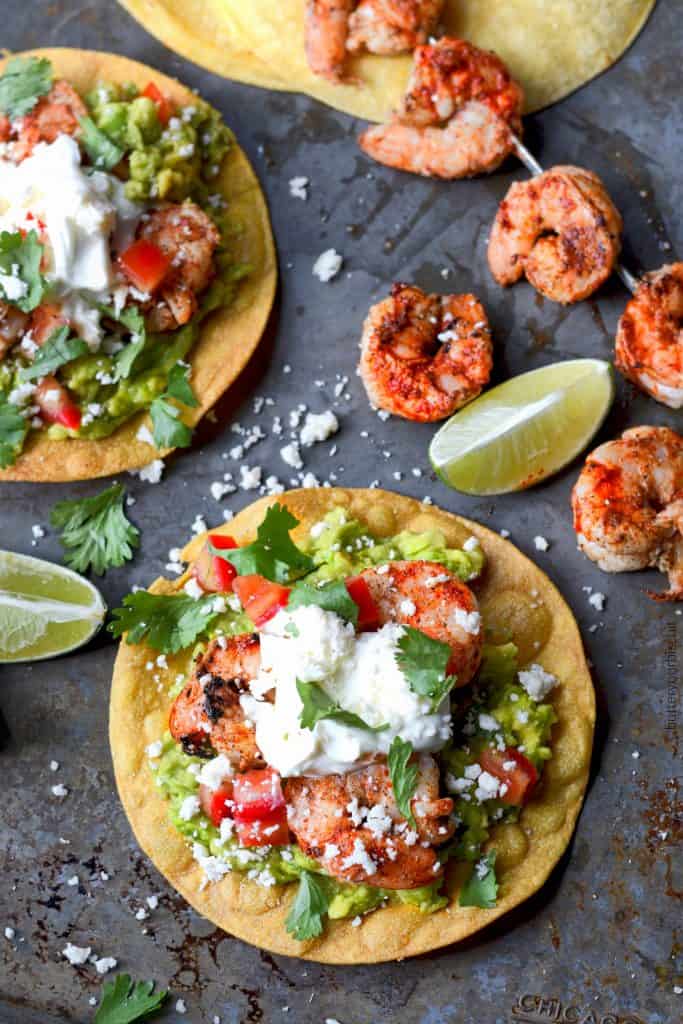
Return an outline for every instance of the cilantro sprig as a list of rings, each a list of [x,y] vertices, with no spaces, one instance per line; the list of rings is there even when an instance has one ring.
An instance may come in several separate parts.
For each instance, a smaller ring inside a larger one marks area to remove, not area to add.
[[[358,605],[351,597],[343,581],[333,581],[319,585],[310,584],[304,581],[298,581],[291,590],[288,602],[288,609],[291,610],[298,607],[314,605],[331,612],[335,613],[355,627],[358,621],[359,613]]]
[[[371,726],[360,717],[354,713],[344,709],[328,695],[322,687],[314,682],[306,682],[297,679],[296,686],[303,705],[303,709],[300,715],[300,723],[302,728],[313,729],[317,722],[326,719],[330,719],[349,726],[375,732],[381,732],[388,728],[387,723],[377,727]]]
[[[38,350],[32,363],[21,370],[19,376],[22,381],[28,381],[51,374],[60,367],[87,353],[89,349],[85,341],[75,336],[71,336],[69,325],[63,325],[52,332],[43,346]]]
[[[170,398],[189,407],[196,407],[198,402],[188,381],[189,367],[177,362],[170,371],[166,391],[152,402],[150,410],[152,420],[154,442],[157,448],[187,447],[191,442],[193,430],[180,419],[180,411],[177,406],[171,403]]]
[[[68,566],[82,574],[90,568],[99,576],[109,568],[121,566],[133,557],[133,550],[139,545],[139,531],[127,519],[123,507],[125,491],[121,484],[115,484],[97,495],[83,499],[62,501],[55,505],[51,514],[51,524],[62,531],[60,540],[66,550],[65,561]]]
[[[319,877],[304,869],[300,876],[298,891],[285,923],[287,931],[300,941],[305,941],[320,935],[323,929],[323,918],[327,913],[329,905],[329,898],[325,882]]]
[[[117,313],[112,307],[101,304],[97,305],[98,310],[110,320],[121,325],[131,336],[131,340],[114,356],[114,369],[116,380],[128,378],[138,357],[146,344],[147,338],[144,318],[137,307],[133,305],[126,307]]]
[[[230,561],[240,575],[259,574],[276,583],[289,583],[292,579],[310,572],[314,567],[313,559],[298,548],[291,539],[290,533],[299,523],[295,516],[283,505],[276,503],[268,509],[262,522],[258,528],[256,540],[250,544],[233,550],[220,550],[211,548],[212,553]]]
[[[428,636],[420,630],[406,626],[403,634],[398,641],[399,650],[396,660],[414,693],[431,699],[432,710],[436,711],[444,698],[454,686],[457,679],[455,675],[447,675],[447,666],[451,656],[451,651],[449,645]]]
[[[168,996],[167,990],[155,990],[155,983],[151,981],[135,981],[127,974],[120,974],[112,981],[103,984],[102,997],[94,1018],[94,1024],[132,1024],[147,1018],[160,1009]]]
[[[460,891],[459,900],[459,905],[465,907],[476,907],[484,909],[493,909],[496,905],[498,886],[495,870],[496,851],[491,849],[473,868],[471,875]]]
[[[108,171],[114,168],[123,158],[124,151],[111,140],[105,133],[101,131],[89,116],[80,117],[79,123],[81,128],[80,141],[95,168]]]
[[[417,787],[418,775],[418,768],[416,764],[409,763],[413,752],[412,744],[396,736],[392,742],[388,754],[388,767],[396,803],[402,815],[406,818],[413,828],[417,827],[412,810],[411,801]]]
[[[22,448],[29,426],[29,422],[19,411],[16,406],[8,401],[5,395],[0,392],[0,468],[6,468],[14,464]]]
[[[24,294],[17,298],[9,297],[4,288],[0,285],[0,298],[28,313],[35,309],[42,301],[46,288],[45,280],[40,270],[43,253],[43,247],[35,230],[30,230],[24,235],[20,232],[0,231],[0,273],[18,279],[25,287]]]
[[[48,59],[35,57],[23,58],[17,57],[8,61],[4,72],[0,79],[0,110],[12,119],[23,116],[31,111],[38,101],[40,97],[48,93],[52,85],[52,67]]]
[[[127,644],[135,644],[143,641],[160,652],[173,654],[193,644],[201,634],[205,632],[219,613],[215,608],[216,603],[214,595],[196,600],[187,594],[167,595],[155,595],[141,590],[126,596],[123,600],[123,606],[112,611],[113,620],[108,627],[113,636],[119,638],[125,631]]]

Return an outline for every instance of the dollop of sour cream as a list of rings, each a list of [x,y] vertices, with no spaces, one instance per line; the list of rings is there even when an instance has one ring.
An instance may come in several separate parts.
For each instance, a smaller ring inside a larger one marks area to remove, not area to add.
[[[261,630],[261,670],[240,702],[248,719],[254,723],[257,743],[267,762],[283,776],[309,775],[318,776],[346,772],[387,751],[396,735],[411,743],[415,751],[426,752],[441,749],[451,736],[451,717],[447,697],[434,713],[430,701],[413,692],[396,660],[397,646],[404,627],[391,622],[375,632],[356,635],[352,626],[333,613],[312,605],[281,611]],[[353,727],[328,718],[316,723],[313,729],[301,728],[300,717],[303,707],[296,685],[297,680],[317,683],[336,704],[362,718],[369,726],[388,726],[380,732]],[[274,704],[263,698],[270,689],[275,691]]]
[[[74,293],[87,293],[96,301],[107,301],[115,282],[111,251],[119,252],[132,242],[143,208],[125,198],[124,184],[113,175],[81,166],[81,152],[75,138],[61,134],[54,142],[38,144],[30,157],[18,164],[0,157],[0,231],[36,230],[45,244],[45,276],[57,297],[72,302],[67,314],[86,341],[96,344],[99,334],[96,322],[82,310]]]

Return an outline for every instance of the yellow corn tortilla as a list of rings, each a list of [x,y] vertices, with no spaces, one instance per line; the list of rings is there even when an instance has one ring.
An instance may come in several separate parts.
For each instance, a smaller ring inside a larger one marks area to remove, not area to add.
[[[229,78],[264,87],[305,93],[345,112],[372,121],[383,121],[403,93],[410,65],[410,56],[384,57],[365,55],[348,62],[349,71],[363,84],[336,86],[312,74],[306,63],[303,42],[304,0],[120,0],[123,6],[152,34],[188,59]],[[654,6],[655,0],[574,0],[564,3],[535,0],[446,0],[443,24],[445,32],[497,52],[526,91],[526,112],[532,112],[559,100],[615,63],[636,37]]]
[[[571,611],[547,576],[511,544],[483,526],[406,497],[378,490],[315,489],[290,491],[276,498],[261,499],[214,532],[231,534],[242,545],[252,540],[269,504],[279,500],[301,521],[293,537],[300,540],[332,507],[341,506],[381,538],[403,530],[442,529],[449,546],[459,546],[474,534],[484,548],[488,564],[483,579],[473,584],[494,643],[512,638],[519,646],[522,664],[537,660],[561,680],[549,697],[559,719],[552,732],[552,759],[547,763],[537,793],[521,814],[519,823],[494,826],[490,843],[498,852],[496,869],[500,884],[498,904],[494,910],[458,907],[456,895],[468,868],[450,866],[447,878],[450,906],[429,916],[406,906],[391,906],[369,913],[360,927],[353,927],[350,920],[328,921],[321,937],[300,943],[285,932],[285,921],[297,884],[265,890],[236,872],[200,890],[202,874],[186,842],[167,819],[167,806],[154,783],[144,748],[166,731],[170,704],[166,689],[188,665],[188,655],[168,656],[169,671],[159,670],[164,685],[159,690],[145,666],[154,655],[147,646],[122,643],[115,663],[110,706],[110,740],[118,791],[136,838],[158,869],[197,911],[234,936],[273,952],[328,963],[373,963],[421,954],[466,938],[518,905],[541,887],[569,843],[587,784],[595,719],[595,698],[579,632]],[[159,578],[150,589],[156,593],[172,594],[181,588],[185,577],[172,582]],[[205,535],[194,538],[183,551],[183,559],[194,560],[204,543]]]
[[[257,178],[244,152],[235,143],[227,154],[216,182],[216,190],[224,196],[232,213],[243,229],[234,246],[235,261],[249,263],[253,270],[240,284],[234,300],[229,306],[213,312],[202,325],[199,336],[188,357],[192,367],[191,383],[200,404],[195,409],[183,411],[183,421],[194,426],[236,379],[258,345],[272,306],[277,282],[276,254],[266,203]],[[0,480],[22,480],[38,482],[72,481],[112,475],[122,471],[138,469],[169,453],[139,440],[136,435],[142,424],[151,425],[149,415],[142,412],[135,415],[108,437],[100,440],[74,439],[55,441],[36,431],[30,435],[23,451],[13,466],[0,472]],[[92,89],[98,81],[133,82],[142,88],[151,81],[181,106],[193,102],[194,94],[189,88],[145,65],[114,54],[65,48],[33,50],[18,56],[41,56],[51,60],[56,77],[66,78],[82,96]],[[6,61],[0,61],[1,72]]]

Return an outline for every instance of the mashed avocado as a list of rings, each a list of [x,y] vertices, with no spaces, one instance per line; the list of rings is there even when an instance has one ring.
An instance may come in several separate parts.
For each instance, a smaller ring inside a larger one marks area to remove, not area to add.
[[[169,734],[164,735],[160,758],[149,762],[157,783],[169,803],[169,818],[181,834],[202,847],[205,855],[217,858],[230,870],[244,871],[262,885],[295,881],[305,869],[324,878],[329,898],[328,916],[333,919],[360,916],[388,902],[412,906],[422,913],[431,913],[447,905],[440,878],[430,885],[412,890],[386,890],[362,884],[343,883],[329,877],[320,864],[304,855],[296,845],[242,850],[234,838],[222,840],[218,829],[200,811],[188,819],[181,811],[185,801],[198,793],[197,773],[203,761],[185,753]],[[479,725],[480,712],[496,719],[505,746],[521,746],[539,771],[551,754],[548,743],[555,716],[551,705],[535,703],[517,680],[517,652],[513,643],[498,646],[486,645],[480,677],[472,690],[473,701],[463,713],[454,705],[454,740],[438,755],[448,780],[464,779],[467,766],[475,765],[483,747],[491,744],[491,734]],[[334,509],[315,530],[307,549],[317,566],[307,579],[329,580],[347,577],[370,565],[398,559],[426,559],[439,562],[465,581],[480,574],[485,558],[479,546],[469,545],[470,550],[449,549],[439,530],[418,533],[404,532],[378,542],[358,521],[348,519],[342,509]],[[457,828],[453,841],[439,851],[442,863],[449,859],[472,862],[479,860],[492,821],[513,820],[519,811],[497,799],[476,800],[469,794],[460,795],[452,785]],[[252,628],[241,612],[229,610],[214,623],[213,633],[237,634]],[[173,697],[182,686],[182,682],[173,686]]]

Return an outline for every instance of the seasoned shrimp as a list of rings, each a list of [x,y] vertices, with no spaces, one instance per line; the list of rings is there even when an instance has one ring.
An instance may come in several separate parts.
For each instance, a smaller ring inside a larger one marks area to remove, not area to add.
[[[356,9],[349,19],[349,31],[346,45],[348,52],[355,53],[365,50],[377,54],[390,55],[413,51],[416,46],[424,44],[436,28],[444,6],[444,0],[361,0]]]
[[[56,80],[47,95],[41,98],[31,112],[25,115],[12,125],[12,134],[17,136],[11,152],[17,163],[28,157],[39,142],[52,143],[61,134],[76,135],[80,129],[80,119],[88,115],[87,108],[78,94],[69,83],[63,80]]]
[[[622,437],[599,446],[588,458],[573,490],[572,501],[574,524],[580,549],[605,572],[616,572],[638,570],[653,567],[668,573],[670,589],[657,597],[670,600],[683,600],[683,437],[666,427],[641,426],[625,431]]]
[[[452,650],[448,671],[457,676],[457,687],[465,686],[472,680],[481,662],[483,639],[477,600],[470,588],[438,563],[420,560],[391,562],[385,566],[366,569],[361,574],[379,611],[380,623],[398,622],[420,630],[432,638],[448,644]]]
[[[420,422],[433,422],[443,419],[477,396],[488,382],[492,368],[492,343],[485,310],[473,295],[428,295],[417,287],[397,282],[392,288],[390,297],[371,307],[364,325],[361,343],[360,374],[371,402],[374,406],[404,418]]]
[[[419,769],[418,785],[411,802],[417,830],[412,830],[398,809],[386,763],[381,761],[344,775],[331,775],[320,778],[306,777],[289,778],[283,781],[290,828],[304,852],[320,861],[331,875],[342,880],[393,889],[410,889],[431,883],[442,872],[433,846],[447,841],[455,829],[449,818],[454,805],[450,797],[439,797],[439,770],[433,758],[425,754],[413,758]]]
[[[169,729],[173,737],[181,743],[186,752],[209,757],[214,750],[225,754],[239,771],[243,771],[265,765],[256,743],[253,726],[246,723],[239,697],[258,673],[260,662],[260,643],[256,633],[226,639],[217,638],[211,641],[204,652],[197,659],[191,679],[174,701],[169,718]]]
[[[647,275],[628,304],[619,324],[616,337],[616,364],[619,370],[639,387],[658,401],[674,409],[683,408],[683,263],[679,262],[662,268]]]
[[[612,203],[599,177],[592,172],[573,166],[557,166],[528,181],[514,183],[499,207],[490,236],[488,251],[489,266],[495,279],[504,286],[511,285],[525,276],[535,288],[550,299],[565,304],[576,302],[592,294],[612,273],[619,255],[621,244],[622,218]]]
[[[414,52],[414,66],[405,96],[393,117],[387,124],[370,128],[362,134],[359,141],[362,149],[379,162],[414,173],[448,179],[467,177],[492,171],[509,155],[513,147],[511,132],[521,133],[522,90],[510,76],[503,62],[494,54],[481,50],[462,40],[444,38],[435,43],[419,47]]]
[[[12,305],[0,300],[0,361],[7,352],[19,341],[25,332],[28,321],[28,315]]]
[[[160,301],[155,302],[148,315],[148,324],[151,330],[160,331],[173,330],[189,321],[198,307],[197,295],[207,287],[214,273],[213,255],[220,238],[218,230],[212,221],[198,206],[191,202],[186,202],[181,205],[168,205],[155,210],[144,219],[139,233],[141,237],[157,245],[171,261],[171,269],[164,279],[160,288]]]
[[[305,50],[308,63],[313,73],[321,76],[335,83],[343,82],[349,18],[353,10],[355,0],[307,0],[305,12]]]

